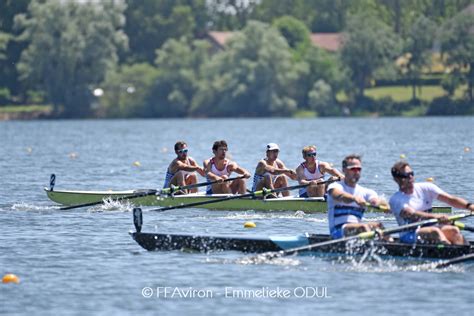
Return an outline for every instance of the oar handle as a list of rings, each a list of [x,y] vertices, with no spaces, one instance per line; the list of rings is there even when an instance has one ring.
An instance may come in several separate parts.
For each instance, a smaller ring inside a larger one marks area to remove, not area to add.
[[[474,232],[474,226],[470,226],[458,221],[455,221],[453,222],[454,226],[455,226],[462,230],[471,231],[469,232]]]
[[[281,188],[273,189],[268,189],[264,188],[262,189],[263,193],[264,196],[269,194],[282,192],[294,190],[307,187],[311,185],[313,185],[309,183],[307,184],[300,184],[298,185]],[[322,181],[317,185],[327,184],[338,181],[341,179],[338,177],[330,179],[323,181]],[[256,193],[260,191],[258,191],[253,192]]]

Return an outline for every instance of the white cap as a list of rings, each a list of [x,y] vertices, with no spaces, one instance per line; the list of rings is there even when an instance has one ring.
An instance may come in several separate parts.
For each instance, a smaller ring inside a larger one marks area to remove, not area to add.
[[[267,151],[274,150],[280,150],[279,146],[275,143],[270,143],[266,145],[266,149]]]

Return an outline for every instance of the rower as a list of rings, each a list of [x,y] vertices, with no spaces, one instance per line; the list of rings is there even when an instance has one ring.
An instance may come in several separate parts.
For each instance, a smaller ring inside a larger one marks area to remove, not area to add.
[[[297,179],[296,173],[294,170],[286,168],[285,164],[278,158],[278,156],[280,149],[276,143],[269,143],[266,147],[266,158],[261,159],[257,164],[253,180],[252,191],[257,191],[263,189],[261,188],[274,189],[288,187],[287,177],[293,180]],[[289,196],[289,191],[283,191],[281,196]]]
[[[323,197],[325,193],[325,184],[318,184],[324,180],[324,175],[328,173],[335,177],[342,179],[344,176],[341,172],[331,166],[329,163],[317,160],[316,156],[317,156],[316,146],[312,145],[303,148],[302,152],[303,158],[305,161],[298,166],[296,170],[298,182],[303,185],[308,184],[310,185],[299,190],[299,197]]]
[[[415,183],[414,172],[410,166],[406,161],[399,161],[392,167],[391,171],[394,181],[399,185],[399,190],[391,197],[389,202],[391,210],[395,216],[399,225],[404,225],[426,219],[435,218],[440,220],[440,225],[425,227],[421,227],[416,230],[400,233],[400,241],[407,243],[414,243],[418,241],[422,241],[434,243],[439,242],[447,244],[452,244],[461,245],[466,244],[466,240],[458,228],[450,223],[446,215],[432,213],[432,202],[436,199],[449,205],[456,208],[465,208],[474,212],[474,205],[459,197],[448,194],[434,184],[429,182]]]
[[[245,169],[241,167],[235,162],[226,159],[226,155],[228,150],[228,146],[225,140],[215,141],[212,148],[214,156],[211,158],[204,161],[204,169],[206,173],[208,181],[216,181],[228,179],[231,173],[235,172],[244,176],[245,179],[250,178],[250,173]],[[240,178],[229,182],[216,183],[208,186],[206,193],[209,194],[223,194],[231,193],[246,194],[246,183],[244,179]]]
[[[184,141],[178,141],[174,146],[175,152],[177,157],[171,162],[167,169],[166,173],[165,182],[163,187],[166,188],[170,187],[171,185],[178,186],[184,186],[193,184],[197,183],[197,177],[196,172],[205,177],[206,175],[203,168],[199,166],[193,158],[188,156],[189,149],[187,145]],[[179,191],[174,194],[193,193],[197,192],[198,188],[193,188],[188,191]]]
[[[345,157],[342,163],[342,170],[344,174],[344,179],[338,182],[334,182],[328,186],[328,219],[331,238],[336,239],[357,234],[377,229],[383,229],[383,225],[379,222],[372,222],[362,223],[362,219],[367,205],[378,206],[383,203],[375,191],[361,186],[358,182],[361,176],[362,167],[361,160],[361,156],[353,154]]]

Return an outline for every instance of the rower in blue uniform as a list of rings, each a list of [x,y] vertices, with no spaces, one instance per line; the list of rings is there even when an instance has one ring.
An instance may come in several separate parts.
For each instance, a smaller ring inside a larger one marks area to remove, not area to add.
[[[362,223],[362,219],[365,211],[368,205],[378,206],[383,203],[375,191],[364,187],[357,183],[360,179],[362,170],[361,157],[358,155],[350,155],[345,157],[342,163],[342,170],[344,174],[344,179],[338,182],[334,182],[328,186],[328,218],[330,234],[333,239],[354,235],[376,229],[383,229],[383,225],[379,222],[370,222]]]

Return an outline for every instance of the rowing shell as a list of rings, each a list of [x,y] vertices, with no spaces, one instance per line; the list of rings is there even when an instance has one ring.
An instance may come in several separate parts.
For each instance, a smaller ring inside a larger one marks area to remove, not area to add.
[[[150,233],[130,232],[133,239],[141,246],[145,249],[151,251],[166,251],[175,250],[205,252],[222,251],[239,251],[247,253],[258,253],[278,251],[305,246],[330,240],[329,235],[315,234],[306,234],[291,236],[252,237],[232,236],[217,236],[182,234]],[[360,241],[355,247],[345,243],[339,243],[317,248],[317,250],[312,250],[311,253],[324,253],[361,255],[368,251],[384,256],[397,257],[429,258],[438,259],[448,259],[474,253],[474,241],[465,246],[449,245],[417,244],[415,245],[396,242],[369,241]]]
[[[199,208],[204,208],[214,210],[235,210],[278,211],[303,211],[309,213],[318,213],[327,212],[327,202],[322,198],[283,197],[274,199],[260,199],[244,198],[231,200],[215,203],[200,205]],[[126,196],[132,196],[144,190],[114,191],[85,191],[55,190],[51,191],[49,188],[45,188],[48,198],[53,201],[62,205],[75,205],[98,202],[108,199],[115,199]],[[206,195],[202,193],[179,195],[173,197],[165,196],[149,195],[128,200],[135,206],[151,206],[168,207],[197,202],[211,201],[217,199],[232,196],[225,194]],[[451,207],[433,207],[433,212],[447,213],[451,212]],[[380,212],[380,210],[372,209],[376,212]]]

